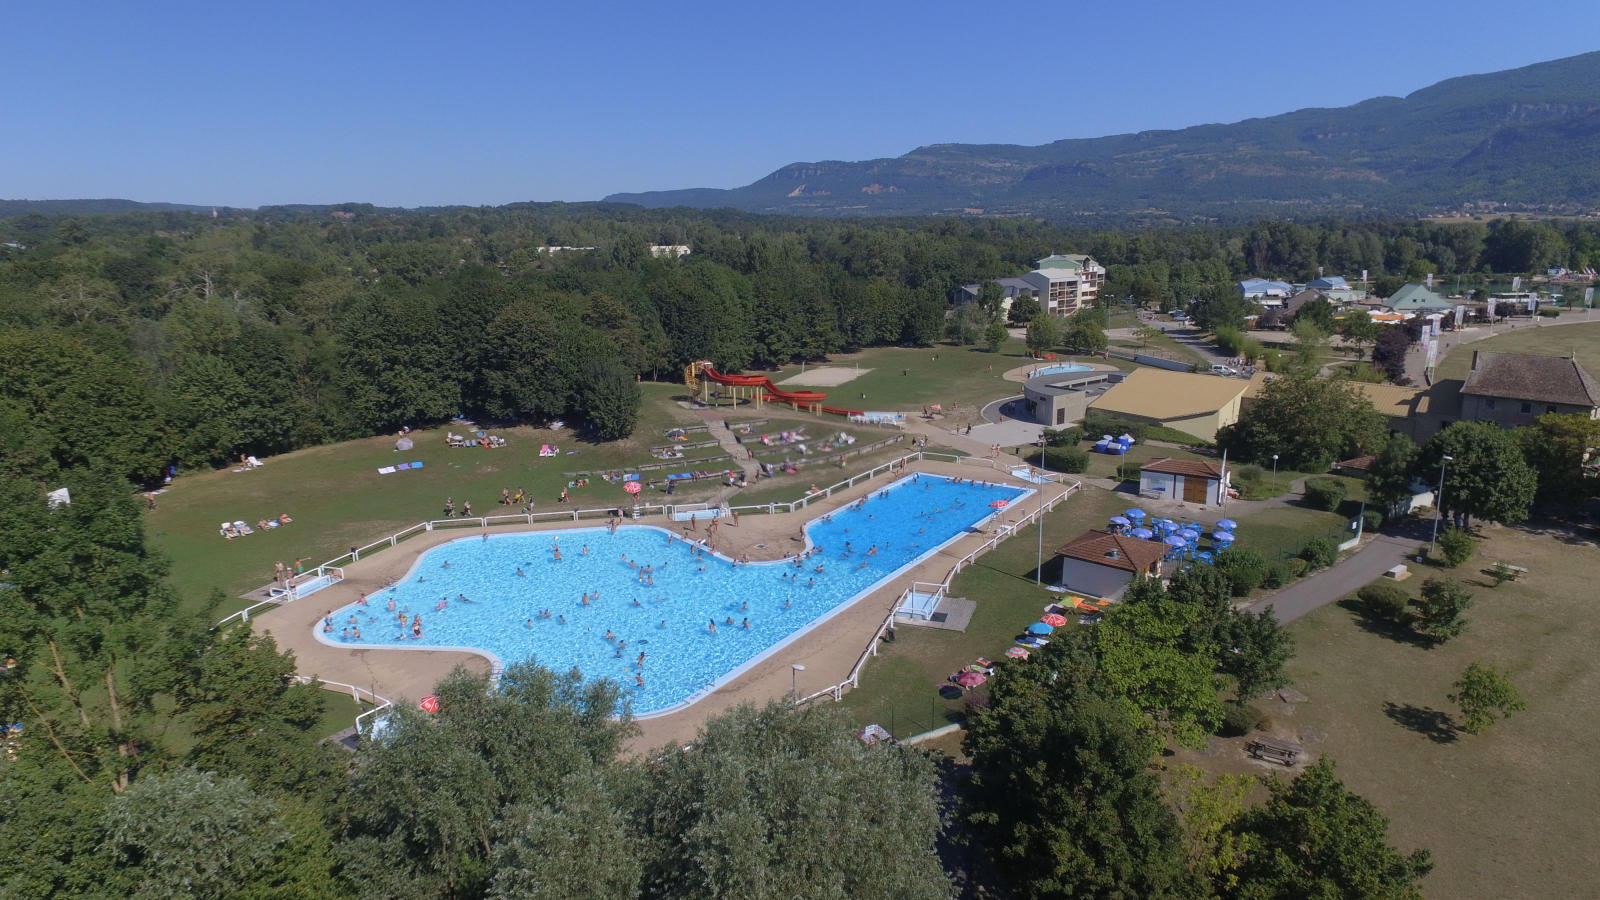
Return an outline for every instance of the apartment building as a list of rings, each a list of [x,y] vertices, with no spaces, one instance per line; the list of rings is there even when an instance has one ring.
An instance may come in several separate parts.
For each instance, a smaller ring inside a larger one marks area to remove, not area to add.
[[[1036,288],[1041,307],[1047,312],[1058,315],[1069,315],[1081,308],[1094,306],[1106,278],[1106,269],[1090,256],[1080,254],[1057,254],[1038,260],[1036,270],[1020,277]]]

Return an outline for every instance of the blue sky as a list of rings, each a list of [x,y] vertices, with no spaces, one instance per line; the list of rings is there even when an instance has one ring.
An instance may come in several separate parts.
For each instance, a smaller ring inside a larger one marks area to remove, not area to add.
[[[0,52],[0,198],[21,199],[108,197],[234,206],[355,201],[402,206],[594,199],[620,191],[744,185],[791,161],[893,157],[928,142],[1043,143],[1063,138],[1223,122],[1412,91],[1447,77],[1514,67],[1597,49],[1593,0],[1530,0],[1511,7],[1483,2],[1204,3],[1136,0],[1113,3],[832,2],[780,3],[413,2],[89,3],[56,1],[6,5]]]

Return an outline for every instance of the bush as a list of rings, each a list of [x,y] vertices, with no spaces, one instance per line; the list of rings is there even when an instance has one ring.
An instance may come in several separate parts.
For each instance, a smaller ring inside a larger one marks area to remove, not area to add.
[[[1107,433],[1117,437],[1125,433],[1130,435],[1138,442],[1143,442],[1147,424],[1140,422],[1110,416],[1099,410],[1091,408],[1084,418],[1083,427],[1087,437],[1096,437]]]
[[[1365,609],[1375,616],[1394,621],[1400,621],[1406,614],[1410,599],[1406,592],[1394,585],[1381,582],[1375,582],[1360,589],[1357,593],[1357,597]]]
[[[1256,550],[1242,547],[1231,547],[1218,554],[1215,563],[1215,568],[1229,580],[1231,593],[1235,597],[1244,597],[1249,595],[1261,582],[1265,574],[1266,562],[1263,556]]]
[[[1347,371],[1346,376],[1348,380],[1355,382],[1379,384],[1388,378],[1388,373],[1383,369],[1368,364],[1364,362],[1355,362]]]
[[[1089,453],[1074,445],[1064,447],[1048,447],[1044,450],[1042,467],[1051,472],[1059,473],[1080,474],[1086,471],[1089,463]]]
[[[1473,604],[1473,596],[1460,585],[1452,580],[1439,580],[1430,578],[1424,582],[1420,604],[1421,611],[1414,629],[1430,637],[1437,643],[1442,643],[1463,633],[1469,622],[1461,615]]]
[[[1469,560],[1475,553],[1475,541],[1465,529],[1447,528],[1439,538],[1438,545],[1449,567],[1457,567]]]
[[[1362,515],[1363,523],[1362,527],[1364,532],[1368,532],[1377,531],[1381,526],[1385,517],[1382,512],[1378,510],[1369,509],[1364,511]]]
[[[1042,434],[1047,447],[1073,447],[1084,441],[1085,431],[1080,427],[1075,426],[1062,429],[1043,428]]]
[[[1325,537],[1316,537],[1306,542],[1300,554],[1301,559],[1305,561],[1308,573],[1332,566],[1337,559],[1338,552],[1337,547],[1331,540]]]
[[[1537,310],[1538,315],[1542,317],[1553,318],[1557,317],[1561,314],[1558,309],[1550,307],[1542,307]]]
[[[1231,474],[1231,478],[1250,484],[1259,483],[1265,476],[1265,471],[1261,466],[1250,464],[1235,468]]]
[[[1334,477],[1323,476],[1306,479],[1304,496],[1307,503],[1314,508],[1332,512],[1336,511],[1345,498],[1348,488],[1345,482]]]
[[[1293,576],[1288,566],[1281,562],[1276,562],[1266,566],[1260,586],[1267,589],[1277,589],[1286,585],[1292,580]]]
[[[1263,712],[1246,702],[1239,701],[1222,703],[1222,714],[1217,731],[1218,735],[1226,737],[1239,737],[1252,733],[1264,718]]]
[[[1306,560],[1297,557],[1288,559],[1285,565],[1291,578],[1296,578],[1302,576],[1306,572],[1308,565]]]

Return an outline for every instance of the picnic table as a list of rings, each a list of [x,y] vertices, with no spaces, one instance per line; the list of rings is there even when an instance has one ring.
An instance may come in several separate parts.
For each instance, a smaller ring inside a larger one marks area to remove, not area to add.
[[[1288,767],[1296,765],[1304,751],[1303,746],[1294,742],[1267,737],[1256,737],[1247,742],[1246,749],[1253,757],[1271,762],[1276,762]]]

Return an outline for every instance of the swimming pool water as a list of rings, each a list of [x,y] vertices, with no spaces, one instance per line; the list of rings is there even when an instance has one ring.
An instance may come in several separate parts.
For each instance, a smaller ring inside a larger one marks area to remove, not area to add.
[[[558,672],[576,668],[586,677],[610,677],[624,684],[636,715],[658,714],[692,702],[998,512],[991,503],[1015,500],[1032,492],[1006,485],[955,483],[941,476],[910,476],[871,494],[866,501],[805,524],[806,544],[790,540],[786,552],[816,551],[800,568],[791,560],[738,565],[657,527],[585,528],[479,536],[452,541],[423,553],[402,582],[333,613],[333,633],[316,628],[318,640],[337,646],[482,650],[505,664],[531,660]],[[412,638],[395,617],[422,615],[422,637]],[[342,636],[354,617],[362,637]],[[580,598],[599,592],[586,606]]]
[[[1072,364],[1055,364],[1057,365],[1046,366],[1033,371],[1028,375],[1029,379],[1038,377],[1092,371],[1092,367],[1084,365]]]

